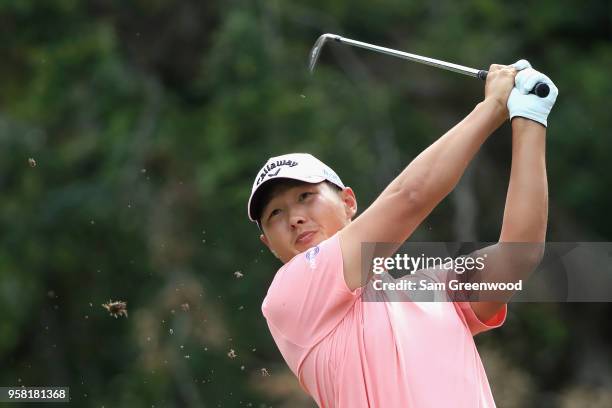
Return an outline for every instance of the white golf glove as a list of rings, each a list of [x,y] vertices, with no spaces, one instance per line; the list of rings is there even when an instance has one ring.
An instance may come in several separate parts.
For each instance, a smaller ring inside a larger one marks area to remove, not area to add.
[[[547,118],[556,100],[558,93],[558,89],[552,81],[545,75],[533,69],[528,61],[524,60],[520,60],[510,66],[519,70],[515,78],[515,86],[511,92],[507,103],[510,119],[518,116],[530,119],[540,123],[546,127],[547,125]],[[539,81],[545,83],[550,87],[549,95],[544,98],[529,93]]]

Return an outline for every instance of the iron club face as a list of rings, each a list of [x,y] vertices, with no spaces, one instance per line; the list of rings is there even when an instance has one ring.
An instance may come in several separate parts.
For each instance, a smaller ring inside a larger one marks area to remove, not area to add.
[[[311,73],[313,72],[323,47],[328,40],[335,40],[339,42],[339,36],[332,34],[322,34],[317,40],[312,48],[310,54],[309,65],[309,69]]]

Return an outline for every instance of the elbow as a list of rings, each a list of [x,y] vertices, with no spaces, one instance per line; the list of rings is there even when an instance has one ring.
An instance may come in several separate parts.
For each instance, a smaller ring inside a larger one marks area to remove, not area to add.
[[[423,209],[423,202],[422,195],[419,189],[402,185],[396,185],[389,188],[380,195],[379,199],[385,202],[384,206],[387,207],[386,214],[398,220],[402,220],[402,222],[410,220],[416,220]]]
[[[530,248],[527,252],[528,260],[529,265],[534,269],[538,267],[542,261],[545,251],[545,242],[536,242],[534,243],[529,243]]]
[[[427,183],[428,177],[427,173],[423,174],[420,174],[415,171],[411,175],[411,177],[398,185],[395,192],[401,199],[404,202],[412,208],[417,208],[425,204],[426,198],[429,194],[428,193]]]
[[[420,188],[415,185],[411,185],[409,186],[402,186],[396,193],[400,202],[403,203],[403,208],[405,208],[408,213],[413,214],[423,208],[425,204],[423,198],[423,194]]]
[[[422,203],[422,194],[420,190],[414,187],[412,187],[403,192],[404,199],[407,204],[412,207],[418,208]]]
[[[514,242],[499,243],[506,248],[502,251],[505,253],[507,261],[517,270],[530,271],[534,271],[540,264],[544,256],[545,250],[545,242],[522,242],[520,243]]]

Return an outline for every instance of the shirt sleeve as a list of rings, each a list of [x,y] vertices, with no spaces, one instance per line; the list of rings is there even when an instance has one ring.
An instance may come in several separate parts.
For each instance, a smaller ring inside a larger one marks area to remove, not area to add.
[[[507,304],[504,304],[502,308],[493,316],[485,322],[481,321],[475,314],[471,306],[470,302],[454,302],[457,311],[463,318],[473,336],[486,331],[502,326],[505,321],[507,314]]]
[[[338,234],[335,235],[316,246],[296,256],[278,271],[270,287],[262,305],[262,312],[268,321],[283,338],[298,346],[306,348],[313,346],[335,328],[362,293],[362,288],[358,288],[351,292],[344,279],[342,254]]]
[[[440,296],[443,291],[441,298],[445,298],[448,301],[452,301],[459,316],[467,326],[473,336],[486,331],[500,327],[505,321],[507,314],[507,304],[503,305],[494,316],[483,322],[476,315],[469,301],[457,301],[457,293],[451,293],[449,283],[451,279],[461,279],[464,275],[453,270],[454,269],[436,268],[423,271],[423,276],[437,282],[445,282],[445,290],[435,294]]]

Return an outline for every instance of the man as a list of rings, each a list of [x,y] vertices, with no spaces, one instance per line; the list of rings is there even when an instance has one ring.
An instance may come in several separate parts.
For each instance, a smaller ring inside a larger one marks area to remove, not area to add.
[[[262,233],[260,239],[284,265],[277,272],[261,308],[277,346],[302,387],[322,407],[495,407],[486,375],[473,340],[474,335],[501,325],[505,319],[509,296],[503,301],[457,302],[360,302],[370,276],[362,276],[361,243],[366,242],[403,243],[441,200],[450,193],[482,144],[506,119],[511,118],[513,144],[511,174],[499,242],[543,243],[545,239],[548,203],[545,152],[547,117],[559,92],[548,77],[532,69],[527,61],[522,60],[510,66],[491,65],[485,88],[485,97],[469,115],[420,154],[391,182],[374,202],[356,220],[357,202],[353,189],[345,186],[333,170],[312,156],[305,154],[292,154],[271,158],[257,175],[248,204],[249,218],[257,223]],[[537,82],[546,82],[552,90],[546,99],[528,93]],[[508,264],[508,258],[496,255],[493,247],[492,265]],[[496,280],[495,273],[484,275],[483,280]]]

